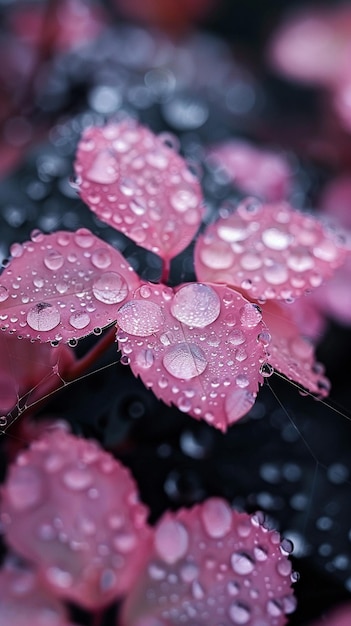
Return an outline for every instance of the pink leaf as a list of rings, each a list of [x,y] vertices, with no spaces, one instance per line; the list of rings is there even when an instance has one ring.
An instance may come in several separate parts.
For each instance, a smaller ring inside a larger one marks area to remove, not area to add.
[[[350,626],[351,620],[351,606],[350,602],[338,607],[332,611],[328,612],[328,615],[324,615],[321,619],[314,622],[310,626]]]
[[[119,308],[117,315],[119,330],[117,336],[122,353],[129,360],[133,373],[140,376],[146,386],[152,389],[156,396],[168,404],[173,403],[182,411],[207,422],[224,431],[231,424],[246,414],[254,403],[261,380],[260,368],[265,360],[265,326],[262,322],[260,309],[231,288],[212,284],[190,283],[179,286],[173,290],[162,285],[144,285],[134,292],[134,297]]]
[[[140,280],[119,252],[86,229],[79,229],[76,233],[60,231],[49,235],[37,234],[32,241],[21,244],[14,244],[11,249],[12,260],[0,277],[0,311],[1,329],[27,338],[53,342],[74,340],[92,333],[96,327],[101,328],[114,322],[116,318],[116,304],[123,302],[128,296],[130,291],[138,286]]]
[[[96,127],[88,128],[84,133],[78,147],[75,168],[80,184],[80,195],[94,213],[103,221],[125,234],[138,244],[168,260],[177,255],[190,243],[197,231],[203,215],[202,192],[198,181],[188,168],[183,158],[149,130],[131,120],[124,120],[118,124],[113,122],[103,128]]]
[[[67,371],[74,361],[74,353],[69,347],[64,345],[54,348],[47,344],[32,343],[24,338],[20,342],[16,337],[0,333],[0,415],[4,415],[10,412],[15,406],[19,398],[33,389],[29,400],[33,401],[38,397],[45,395],[46,384],[55,370],[62,376]]]
[[[181,624],[185,626],[211,626],[218,624],[283,626],[287,620],[286,615],[295,610],[296,600],[292,594],[291,583],[296,578],[287,555],[292,546],[287,542],[282,542],[277,531],[269,531],[262,523],[260,514],[252,516],[234,511],[222,498],[212,498],[189,510],[183,509],[175,514],[169,512],[163,516],[156,526],[152,548],[138,580],[128,597],[122,612],[122,626],[175,626]]]
[[[287,203],[271,204],[262,204],[253,198],[248,198],[240,204],[233,214],[223,217],[207,228],[206,232],[197,239],[195,250],[195,264],[196,274],[199,280],[230,284],[247,292],[248,297],[262,301],[269,299],[292,299],[320,285],[326,278],[330,277],[335,269],[345,261],[346,250],[340,238],[333,231],[329,230],[313,217],[292,209]]]
[[[42,585],[36,573],[29,569],[21,569],[13,564],[9,561],[5,563],[0,571],[0,626],[44,626],[69,626],[68,612],[62,603]]]
[[[2,498],[0,516],[7,542],[17,553],[35,563],[38,572],[47,586],[58,596],[69,599],[88,609],[95,609],[104,606],[127,591],[133,583],[149,539],[150,532],[145,521],[148,510],[138,502],[136,486],[128,470],[92,441],[81,439],[56,428],[32,443],[27,451],[23,452],[11,466],[1,494]]]
[[[274,202],[285,199],[290,191],[292,174],[288,164],[282,155],[267,150],[263,150],[247,142],[238,140],[230,140],[214,146],[207,152],[209,161],[222,168],[232,182],[245,193],[256,195],[265,200]]]
[[[294,313],[294,303],[289,305],[271,301],[262,306],[263,318],[268,327],[271,338],[269,349],[270,354],[268,361],[274,368],[309,391],[323,397],[329,395],[330,383],[324,375],[324,367],[315,360],[313,344],[301,336],[300,328],[296,325]]]

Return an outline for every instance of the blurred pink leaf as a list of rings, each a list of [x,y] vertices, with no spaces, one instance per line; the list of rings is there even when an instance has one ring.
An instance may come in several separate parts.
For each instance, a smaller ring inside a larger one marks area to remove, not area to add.
[[[252,194],[268,201],[279,201],[287,198],[291,189],[291,183],[292,173],[286,159],[278,153],[261,149],[247,142],[239,140],[231,140],[216,145],[209,149],[207,154],[209,162],[224,170],[230,181],[245,193]]]
[[[54,428],[30,444],[29,450],[22,452],[11,466],[1,492],[0,518],[8,545],[17,553],[34,563],[41,578],[56,596],[72,600],[87,609],[94,610],[106,605],[129,590],[136,576],[150,537],[150,531],[146,524],[147,509],[138,500],[136,486],[128,470],[95,443],[72,435],[59,428]]]
[[[326,615],[312,624],[310,626],[350,626],[351,622],[351,604],[349,603],[341,606],[331,611]]]
[[[265,329],[259,307],[249,302],[239,293],[229,287],[214,284],[188,283],[172,289],[161,285],[145,284],[135,291],[133,298],[119,308],[117,315],[119,346],[134,374],[140,376],[146,386],[152,389],[155,395],[167,404],[174,404],[182,411],[207,422],[223,431],[230,425],[246,414],[254,404],[259,385],[263,380],[259,369],[266,360],[265,341]]]
[[[123,302],[139,283],[138,277],[119,252],[86,229],[80,229],[74,233],[61,231],[48,235],[37,233],[32,240],[23,244],[14,244],[11,248],[12,260],[0,276],[0,311],[1,329],[27,338],[53,342],[75,340],[93,332],[94,328],[103,328],[116,320],[116,304]]]
[[[166,144],[166,139],[155,135],[148,129],[130,120],[125,120],[119,123],[111,123],[103,128],[91,127],[86,130],[78,146],[75,168],[79,183],[79,192],[82,198],[100,219],[129,237],[138,244],[167,260],[173,258],[189,244],[198,230],[204,210],[202,200],[202,192],[199,182],[189,169],[186,162],[177,152]]]
[[[173,513],[166,513],[156,525],[153,545],[136,584],[128,595],[122,613],[121,626],[174,626],[183,625],[212,626],[216,624],[263,624],[273,626],[283,626],[287,621],[286,615],[295,610],[296,601],[292,593],[291,582],[297,579],[287,555],[291,548],[288,541],[281,543],[279,532],[268,530],[262,523],[261,514],[252,516],[232,510],[224,499],[212,498],[199,505]]]
[[[204,233],[198,237],[195,247],[195,269],[198,280],[229,284],[242,290],[252,299],[263,301],[270,299],[286,300],[297,297],[321,285],[323,281],[331,276],[334,270],[344,262],[347,252],[342,240],[333,230],[329,230],[313,217],[293,209],[287,203],[269,204],[261,204],[257,199],[249,198],[241,203],[233,214],[222,217],[208,227]]]

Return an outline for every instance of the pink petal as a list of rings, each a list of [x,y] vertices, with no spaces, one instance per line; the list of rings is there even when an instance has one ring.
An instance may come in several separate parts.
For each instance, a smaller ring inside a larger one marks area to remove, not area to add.
[[[262,301],[269,299],[292,299],[320,285],[326,278],[330,277],[335,269],[345,261],[346,250],[340,238],[314,218],[291,208],[287,203],[271,204],[260,204],[256,199],[248,198],[241,203],[233,214],[223,217],[207,228],[206,232],[197,239],[195,247],[195,264],[196,274],[199,280],[230,284],[248,293],[248,297]]]
[[[45,583],[57,596],[69,599],[88,609],[96,609],[106,605],[129,589],[135,578],[149,538],[149,531],[145,521],[148,510],[138,502],[136,486],[128,470],[92,441],[88,441],[69,434],[60,429],[55,429],[33,442],[28,450],[22,453],[10,467],[6,482],[3,487],[0,518],[6,535],[6,542],[19,554],[33,562]]]
[[[127,298],[130,290],[135,289],[139,283],[138,277],[119,252],[86,229],[79,229],[76,233],[60,231],[49,235],[37,234],[34,240],[23,244],[14,244],[11,249],[12,260],[0,277],[0,311],[1,329],[27,338],[53,342],[75,340],[93,332],[96,327],[102,328],[114,322],[116,318],[116,305]]]
[[[32,343],[24,338],[20,342],[17,337],[0,333],[0,415],[4,415],[10,412],[16,404],[18,399],[31,390],[30,401],[45,394],[45,386],[52,374],[57,371],[62,377],[74,361],[74,353],[69,347],[64,345],[54,348],[47,344]]]
[[[103,128],[96,127],[88,128],[84,133],[78,147],[75,168],[80,184],[80,195],[94,213],[103,221],[125,234],[138,244],[166,259],[170,259],[178,254],[191,242],[199,227],[204,210],[202,204],[202,192],[197,178],[191,173],[182,157],[167,145],[163,139],[154,135],[150,130],[130,120],[124,120],[118,124],[113,122]]]
[[[134,297],[119,308],[117,315],[119,345],[125,358],[129,360],[133,373],[140,376],[145,385],[153,390],[156,396],[169,405],[174,404],[182,411],[198,419],[203,419],[223,431],[230,425],[246,414],[254,404],[259,385],[263,381],[259,370],[265,359],[265,327],[261,320],[260,309],[231,288],[214,284],[188,283],[173,289],[159,285],[143,285],[134,293]]]
[[[315,360],[313,344],[303,337],[295,321],[294,308],[295,303],[288,305],[271,301],[262,306],[263,318],[269,329],[271,340],[269,346],[270,355],[268,361],[275,369],[283,374],[289,379],[297,383],[311,392],[321,397],[327,396],[330,388],[330,382],[325,378],[323,366]]]
[[[351,292],[350,288],[351,280],[351,252],[350,252],[344,265],[336,271],[332,278],[327,281],[324,285],[311,294],[312,302],[317,309],[330,318],[335,319],[340,323],[346,325],[351,325]]]
[[[310,626],[350,626],[351,622],[351,604],[349,603],[335,609],[328,613],[328,616],[323,617],[320,621],[319,619]]]
[[[238,140],[232,140],[220,144],[211,148],[208,153],[208,159],[224,170],[230,180],[241,190],[245,193],[256,195],[262,199],[273,202],[285,199],[290,191],[292,174],[288,164],[282,155],[269,151],[261,149],[247,142]]]
[[[320,203],[321,212],[335,221],[337,221],[345,228],[351,230],[351,213],[350,209],[351,205],[351,175],[345,174],[336,177],[329,182],[323,191]]]
[[[267,624],[271,626],[283,626],[287,622],[286,614],[293,612],[297,605],[290,586],[294,576],[287,552],[292,547],[281,541],[279,534],[264,527],[259,514],[252,516],[232,510],[224,499],[212,498],[188,510],[183,509],[176,513],[166,513],[156,525],[153,545],[136,585],[128,596],[122,612],[122,626],[162,626],[183,625],[212,626],[216,624],[234,625]]]
[[[29,569],[20,569],[10,562],[5,563],[0,571],[0,626],[69,626],[68,621],[68,612],[62,603],[42,585],[36,573]]]

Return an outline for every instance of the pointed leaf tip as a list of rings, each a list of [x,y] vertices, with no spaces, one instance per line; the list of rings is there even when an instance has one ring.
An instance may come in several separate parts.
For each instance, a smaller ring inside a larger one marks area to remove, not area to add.
[[[54,342],[76,340],[114,322],[116,318],[116,305],[127,299],[129,292],[139,285],[139,279],[133,270],[119,252],[86,229],[80,229],[74,233],[62,231],[47,235],[36,233],[32,241],[13,245],[11,249],[12,259],[0,277],[0,308],[1,330],[20,335],[27,338]]]
[[[173,289],[160,285],[145,284],[135,291],[133,298],[120,307],[117,314],[118,333],[117,337],[121,351],[129,362],[134,374],[140,376],[146,386],[167,404],[174,404],[181,410],[224,431],[233,423],[249,412],[255,401],[259,385],[263,380],[259,370],[266,359],[265,343],[261,339],[266,331],[259,308],[245,299],[241,294],[226,286],[200,283],[187,283]]]
[[[86,130],[78,146],[75,165],[75,169],[79,182],[79,192],[81,197],[101,220],[130,237],[134,242],[168,260],[174,257],[190,243],[197,231],[204,213],[201,188],[199,182],[189,169],[185,160],[159,137],[155,135],[148,129],[131,120],[125,120],[119,123],[111,123],[104,127],[91,127]]]

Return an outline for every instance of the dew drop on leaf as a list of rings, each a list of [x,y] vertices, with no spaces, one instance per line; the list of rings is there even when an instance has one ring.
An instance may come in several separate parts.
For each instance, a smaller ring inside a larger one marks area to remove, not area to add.
[[[29,310],[27,314],[27,322],[30,327],[34,330],[39,331],[49,331],[55,328],[60,322],[61,317],[58,309],[54,306],[48,303],[42,302],[36,305]]]

